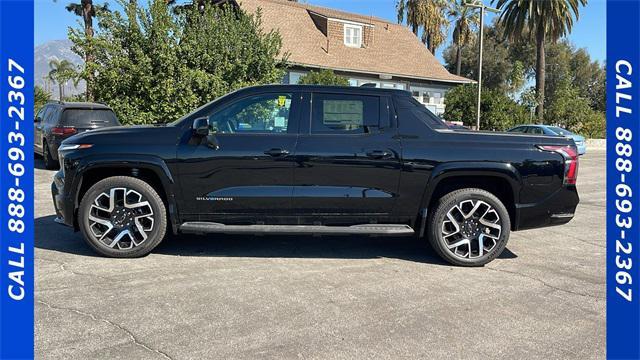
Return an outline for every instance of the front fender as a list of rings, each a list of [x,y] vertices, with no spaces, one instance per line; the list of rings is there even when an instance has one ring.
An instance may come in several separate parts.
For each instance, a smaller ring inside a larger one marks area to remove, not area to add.
[[[70,159],[65,159],[66,170],[74,174],[71,186],[73,190],[75,209],[77,209],[80,201],[79,196],[83,181],[86,174],[91,171],[99,169],[107,169],[111,168],[120,170],[125,169],[142,169],[152,171],[160,180],[167,201],[169,216],[174,232],[178,225],[178,212],[175,195],[175,180],[165,161],[159,157],[151,155],[128,155],[124,160],[120,154],[94,154],[84,156],[76,160]]]
[[[151,155],[128,155],[125,160],[122,159],[122,155],[97,154],[95,155],[86,157],[81,159],[76,166],[76,174],[80,175],[92,169],[110,167],[139,168],[149,169],[155,172],[162,180],[167,182],[167,185],[173,185],[175,182],[171,173],[165,161],[159,157]]]

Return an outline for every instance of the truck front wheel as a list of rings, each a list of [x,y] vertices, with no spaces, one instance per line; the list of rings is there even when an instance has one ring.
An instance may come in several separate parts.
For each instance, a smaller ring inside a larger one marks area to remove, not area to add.
[[[428,223],[428,239],[434,250],[445,260],[455,265],[464,266],[481,266],[488,263],[500,255],[506,246],[510,233],[510,219],[507,210],[504,205],[494,194],[481,189],[467,188],[451,192],[441,198],[435,207],[430,213]]]
[[[78,213],[78,222],[85,240],[96,252],[109,257],[128,258],[144,256],[151,252],[164,238],[167,226],[166,208],[160,196],[148,183],[136,178],[125,176],[116,176],[104,179],[96,183],[86,192],[81,201]]]

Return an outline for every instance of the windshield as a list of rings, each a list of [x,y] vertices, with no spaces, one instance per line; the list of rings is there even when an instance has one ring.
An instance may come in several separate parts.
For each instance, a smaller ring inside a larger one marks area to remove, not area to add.
[[[549,129],[556,133],[556,134],[566,136],[574,135],[575,134],[567,130],[557,127],[549,127]]]

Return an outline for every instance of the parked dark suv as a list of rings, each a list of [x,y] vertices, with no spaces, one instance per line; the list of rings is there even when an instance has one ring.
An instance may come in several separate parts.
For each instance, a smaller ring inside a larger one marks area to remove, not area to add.
[[[381,236],[413,235],[427,238],[437,253],[453,264],[476,267],[495,259],[505,248],[511,231],[566,223],[572,219],[579,200],[576,188],[578,157],[574,141],[564,137],[452,130],[405,91],[368,88],[280,85],[245,88],[220,98],[167,125],[103,129],[80,134],[64,142],[60,150],[63,169],[55,175],[52,189],[58,222],[81,230],[87,243],[99,253],[114,257],[134,257],[149,254],[163,239],[166,231],[185,233],[372,235]]]
[[[80,102],[49,102],[43,108],[38,111],[34,121],[34,149],[35,153],[43,156],[46,169],[55,169],[58,165],[58,147],[63,140],[73,135],[89,130],[105,127],[119,126],[120,124],[112,109],[105,105],[96,103]]]

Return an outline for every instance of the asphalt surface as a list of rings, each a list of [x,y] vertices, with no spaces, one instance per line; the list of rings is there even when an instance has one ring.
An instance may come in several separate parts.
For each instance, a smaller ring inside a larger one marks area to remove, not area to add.
[[[422,242],[404,238],[190,236],[166,239],[152,254],[142,259],[122,260],[97,257],[82,240],[81,235],[53,222],[54,212],[50,194],[52,171],[36,169],[35,265],[36,269],[36,358],[57,359],[156,359],[253,358],[350,359],[358,358],[485,359],[582,359],[605,358],[605,151],[592,151],[581,159],[578,187],[581,199],[575,220],[564,226],[512,233],[511,240],[502,256],[483,268],[459,268],[446,265]]]

